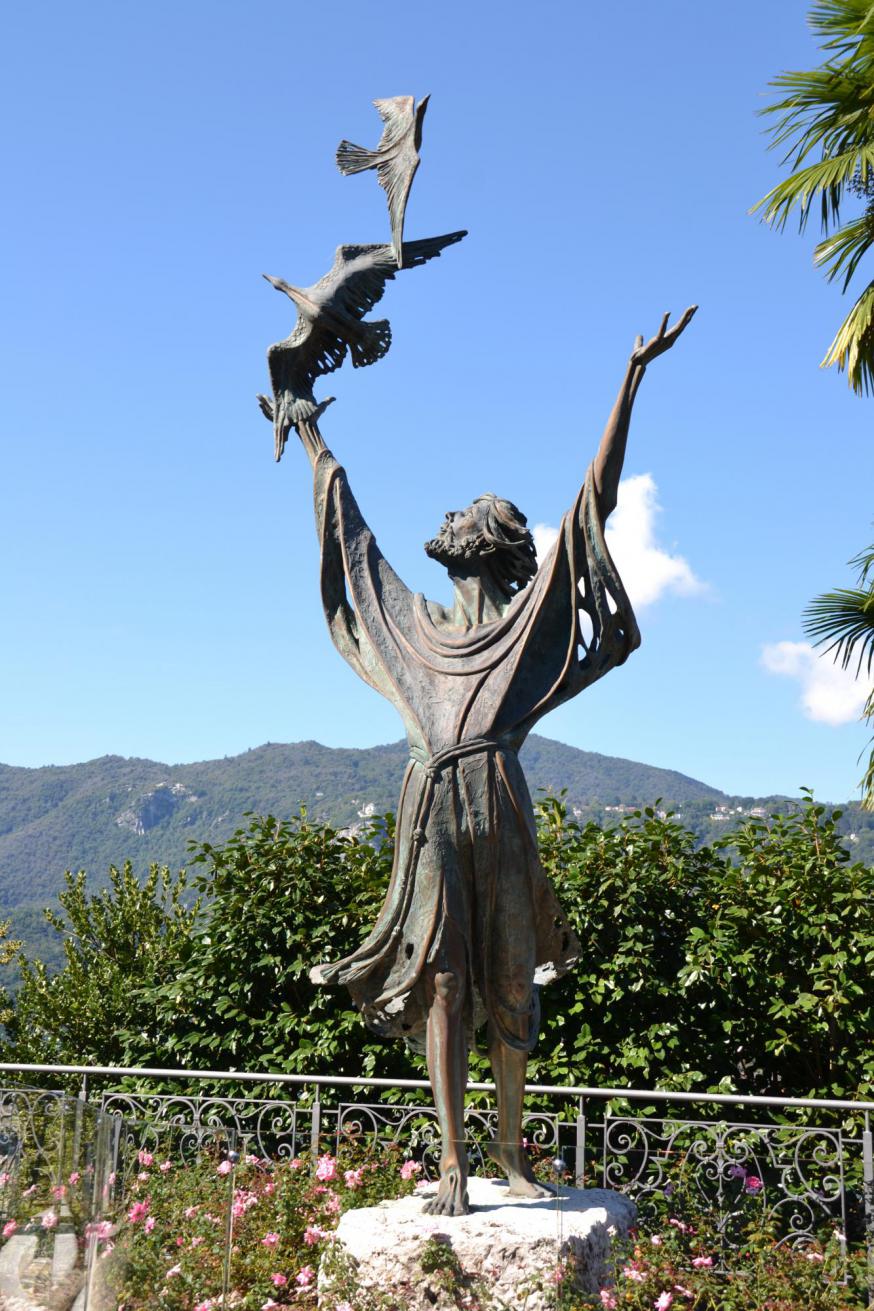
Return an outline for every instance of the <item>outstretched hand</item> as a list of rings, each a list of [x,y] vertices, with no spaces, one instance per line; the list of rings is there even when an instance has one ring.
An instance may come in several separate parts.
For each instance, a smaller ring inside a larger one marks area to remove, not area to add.
[[[669,312],[665,314],[657,334],[644,345],[643,336],[638,336],[631,357],[631,363],[638,367],[645,367],[650,361],[671,348],[690,322],[699,307],[694,305],[686,309],[675,325],[668,329]]]

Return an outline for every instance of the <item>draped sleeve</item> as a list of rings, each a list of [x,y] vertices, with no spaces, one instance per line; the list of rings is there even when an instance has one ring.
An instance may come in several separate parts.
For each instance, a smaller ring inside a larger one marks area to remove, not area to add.
[[[578,497],[563,518],[556,542],[543,560],[534,581],[512,602],[506,618],[513,621],[518,633],[513,673],[501,707],[497,730],[523,738],[540,718],[621,664],[640,643],[640,633],[627,592],[608,549],[590,465]]]
[[[413,625],[414,597],[383,556],[349,486],[345,471],[326,449],[317,456],[314,472],[315,515],[321,550],[321,598],[331,637],[338,651],[362,679],[397,706],[409,728],[416,695],[414,664],[410,659],[408,634]]]

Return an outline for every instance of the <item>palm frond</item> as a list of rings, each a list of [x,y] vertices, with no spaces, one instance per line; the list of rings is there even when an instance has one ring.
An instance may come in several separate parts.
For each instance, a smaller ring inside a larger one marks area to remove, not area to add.
[[[798,207],[800,228],[805,228],[813,202],[818,194],[821,199],[821,218],[824,231],[839,220],[840,206],[846,186],[858,176],[865,182],[874,171],[874,132],[871,141],[828,157],[795,172],[774,187],[752,209],[751,214],[763,209],[762,219],[782,231],[793,211]]]
[[[849,564],[858,570],[858,582],[860,587],[865,587],[870,581],[874,586],[874,543],[850,560]]]
[[[874,243],[874,210],[868,211],[855,221],[844,225],[831,237],[820,243],[814,251],[814,262],[824,270],[828,281],[832,281],[839,276],[843,277],[842,291],[846,291],[859,263]]]
[[[859,38],[871,34],[874,29],[874,7],[869,0],[820,0],[812,5],[808,18],[809,24],[816,34],[829,38],[825,44],[827,48],[843,49],[858,42]]]
[[[874,662],[874,583],[867,585],[874,570],[874,543],[854,557],[849,563],[858,570],[858,587],[854,589],[837,589],[814,598],[803,613],[803,626],[807,635],[813,637],[817,645],[829,642],[828,650],[835,650],[835,661],[840,660],[843,668],[847,669],[860,643],[857,676],[866,662],[869,676]],[[874,711],[874,688],[864,715]]]
[[[874,812],[874,738],[872,738],[869,757],[864,774],[860,782],[862,793],[861,805],[863,809]],[[874,689],[872,689],[863,711],[862,719],[869,723],[874,722]],[[863,750],[862,755],[866,754]]]
[[[846,370],[849,384],[858,395],[874,392],[874,280],[862,293],[839,329],[820,367],[826,367],[837,364],[839,371]]]
[[[823,68],[804,72],[787,72],[774,79],[772,85],[790,93],[785,98],[761,109],[759,113],[764,116],[782,114],[781,118],[770,127],[771,149],[778,148],[791,139],[793,143],[781,162],[797,169],[812,151],[819,147],[824,155],[843,152],[870,139],[871,133],[868,111],[872,95],[872,81],[870,70],[849,72],[827,64]]]

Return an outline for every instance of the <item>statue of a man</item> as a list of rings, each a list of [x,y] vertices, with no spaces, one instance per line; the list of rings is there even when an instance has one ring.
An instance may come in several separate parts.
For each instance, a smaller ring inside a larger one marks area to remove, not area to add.
[[[672,346],[692,317],[692,308],[669,330],[666,316],[657,335],[645,346],[639,337],[593,464],[553,546],[539,568],[525,518],[511,502],[486,494],[462,511],[451,512],[425,551],[447,568],[456,596],[448,609],[410,592],[384,559],[350,491],[346,476],[310,421],[298,427],[314,469],[316,518],[322,551],[320,587],[333,643],[356,672],[397,707],[405,726],[411,754],[398,804],[394,868],[384,904],[371,934],[350,957],[314,968],[316,982],[346,984],[369,1026],[379,1034],[423,1041],[443,1143],[438,1191],[425,1210],[453,1216],[468,1212],[464,1109],[469,1047],[476,1027],[486,1024],[488,1052],[497,1089],[498,1127],[490,1152],[517,1195],[542,1196],[523,1148],[521,1126],[526,1064],[538,1030],[537,984],[559,976],[572,965],[581,949],[539,861],[532,804],[517,751],[538,719],[624,661],[640,640],[630,604],[604,541],[604,524],[616,503],[634,397],[648,362]]]

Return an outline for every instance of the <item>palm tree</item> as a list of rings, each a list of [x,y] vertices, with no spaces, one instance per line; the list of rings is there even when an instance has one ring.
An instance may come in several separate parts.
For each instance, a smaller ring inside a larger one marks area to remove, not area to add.
[[[874,665],[874,544],[849,562],[859,569],[858,587],[854,589],[840,589],[815,597],[804,612],[804,630],[820,644],[828,643],[826,650],[834,650],[834,658],[846,669],[855,662],[857,678],[864,669],[869,679]],[[863,791],[862,807],[874,811],[874,738],[865,774],[860,784]],[[863,718],[869,723],[874,722],[874,686],[863,709]]]
[[[802,232],[814,208],[818,209],[824,238],[815,249],[814,260],[830,281],[840,279],[845,293],[859,264],[874,242],[874,5],[871,0],[817,0],[807,18],[829,56],[821,67],[807,72],[784,72],[770,84],[787,94],[760,112],[776,117],[769,127],[773,147],[788,147],[781,163],[788,163],[794,171],[754,206],[766,222],[782,231],[792,212],[797,212]],[[874,390],[874,279],[862,291],[836,335],[820,367],[837,364],[839,370],[846,369],[849,383],[857,395]],[[841,224],[841,209],[848,194],[861,202],[861,213]]]

